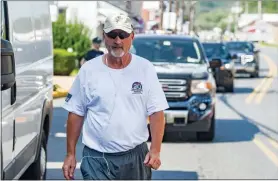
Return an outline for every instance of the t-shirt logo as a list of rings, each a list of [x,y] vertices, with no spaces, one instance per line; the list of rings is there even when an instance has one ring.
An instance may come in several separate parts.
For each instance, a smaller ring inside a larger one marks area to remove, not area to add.
[[[71,99],[72,95],[69,93],[68,93],[66,98],[65,101],[67,102]]]
[[[142,87],[142,86],[141,82],[134,82],[132,85],[132,89],[130,90],[134,93],[132,94],[142,94],[142,90],[143,92]]]

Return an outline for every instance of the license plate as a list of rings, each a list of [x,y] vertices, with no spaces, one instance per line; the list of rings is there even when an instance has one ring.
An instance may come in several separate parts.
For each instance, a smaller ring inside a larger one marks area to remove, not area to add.
[[[175,126],[185,126],[187,125],[188,117],[188,112],[186,111],[171,111],[168,113],[167,111],[165,114],[166,123],[172,123],[174,127]]]
[[[176,117],[178,118],[174,118],[174,124],[172,125],[177,126],[183,126],[187,125],[187,118],[185,117],[180,118]]]

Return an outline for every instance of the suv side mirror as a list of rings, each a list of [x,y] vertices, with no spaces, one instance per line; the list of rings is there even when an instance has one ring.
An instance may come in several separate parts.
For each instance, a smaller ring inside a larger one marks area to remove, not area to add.
[[[235,54],[232,56],[230,57],[233,59],[237,59],[239,57]]]
[[[10,42],[6,40],[2,39],[1,40],[1,91],[6,90],[12,87],[15,83],[16,82],[15,77],[15,65],[14,54],[12,46]]]
[[[209,63],[211,68],[220,68],[222,65],[222,61],[219,59],[212,59]]]
[[[259,53],[261,51],[258,49],[254,49],[255,54],[256,53]]]

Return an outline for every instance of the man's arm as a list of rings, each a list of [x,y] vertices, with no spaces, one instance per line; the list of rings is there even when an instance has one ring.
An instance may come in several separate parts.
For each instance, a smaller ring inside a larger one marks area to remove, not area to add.
[[[67,155],[71,155],[75,156],[76,150],[76,145],[81,132],[84,117],[73,113],[69,113],[67,123]]]
[[[84,115],[86,115],[86,95],[84,90],[84,86],[81,80],[86,80],[86,78],[84,72],[84,68],[81,67],[81,68],[73,83],[72,87],[71,87],[67,96],[64,104],[65,105],[61,106],[69,112],[67,122],[67,152],[66,157],[64,161],[63,168],[64,177],[68,180],[72,180],[74,177],[74,172],[76,165],[76,145],[81,132],[81,130],[83,123]]]
[[[151,115],[150,116],[150,126],[151,138],[152,138],[151,142],[150,151],[157,152],[159,153],[161,149],[161,145],[164,133],[165,124],[164,113],[163,111],[160,111],[155,113]]]

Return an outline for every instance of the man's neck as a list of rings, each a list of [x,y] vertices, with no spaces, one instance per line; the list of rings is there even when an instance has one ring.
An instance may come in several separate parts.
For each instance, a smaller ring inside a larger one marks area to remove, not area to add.
[[[126,67],[130,62],[131,61],[131,57],[129,53],[125,54],[123,57],[117,58],[119,57],[115,57],[109,54],[107,54],[105,63],[109,65],[106,65],[112,68],[118,69]]]

